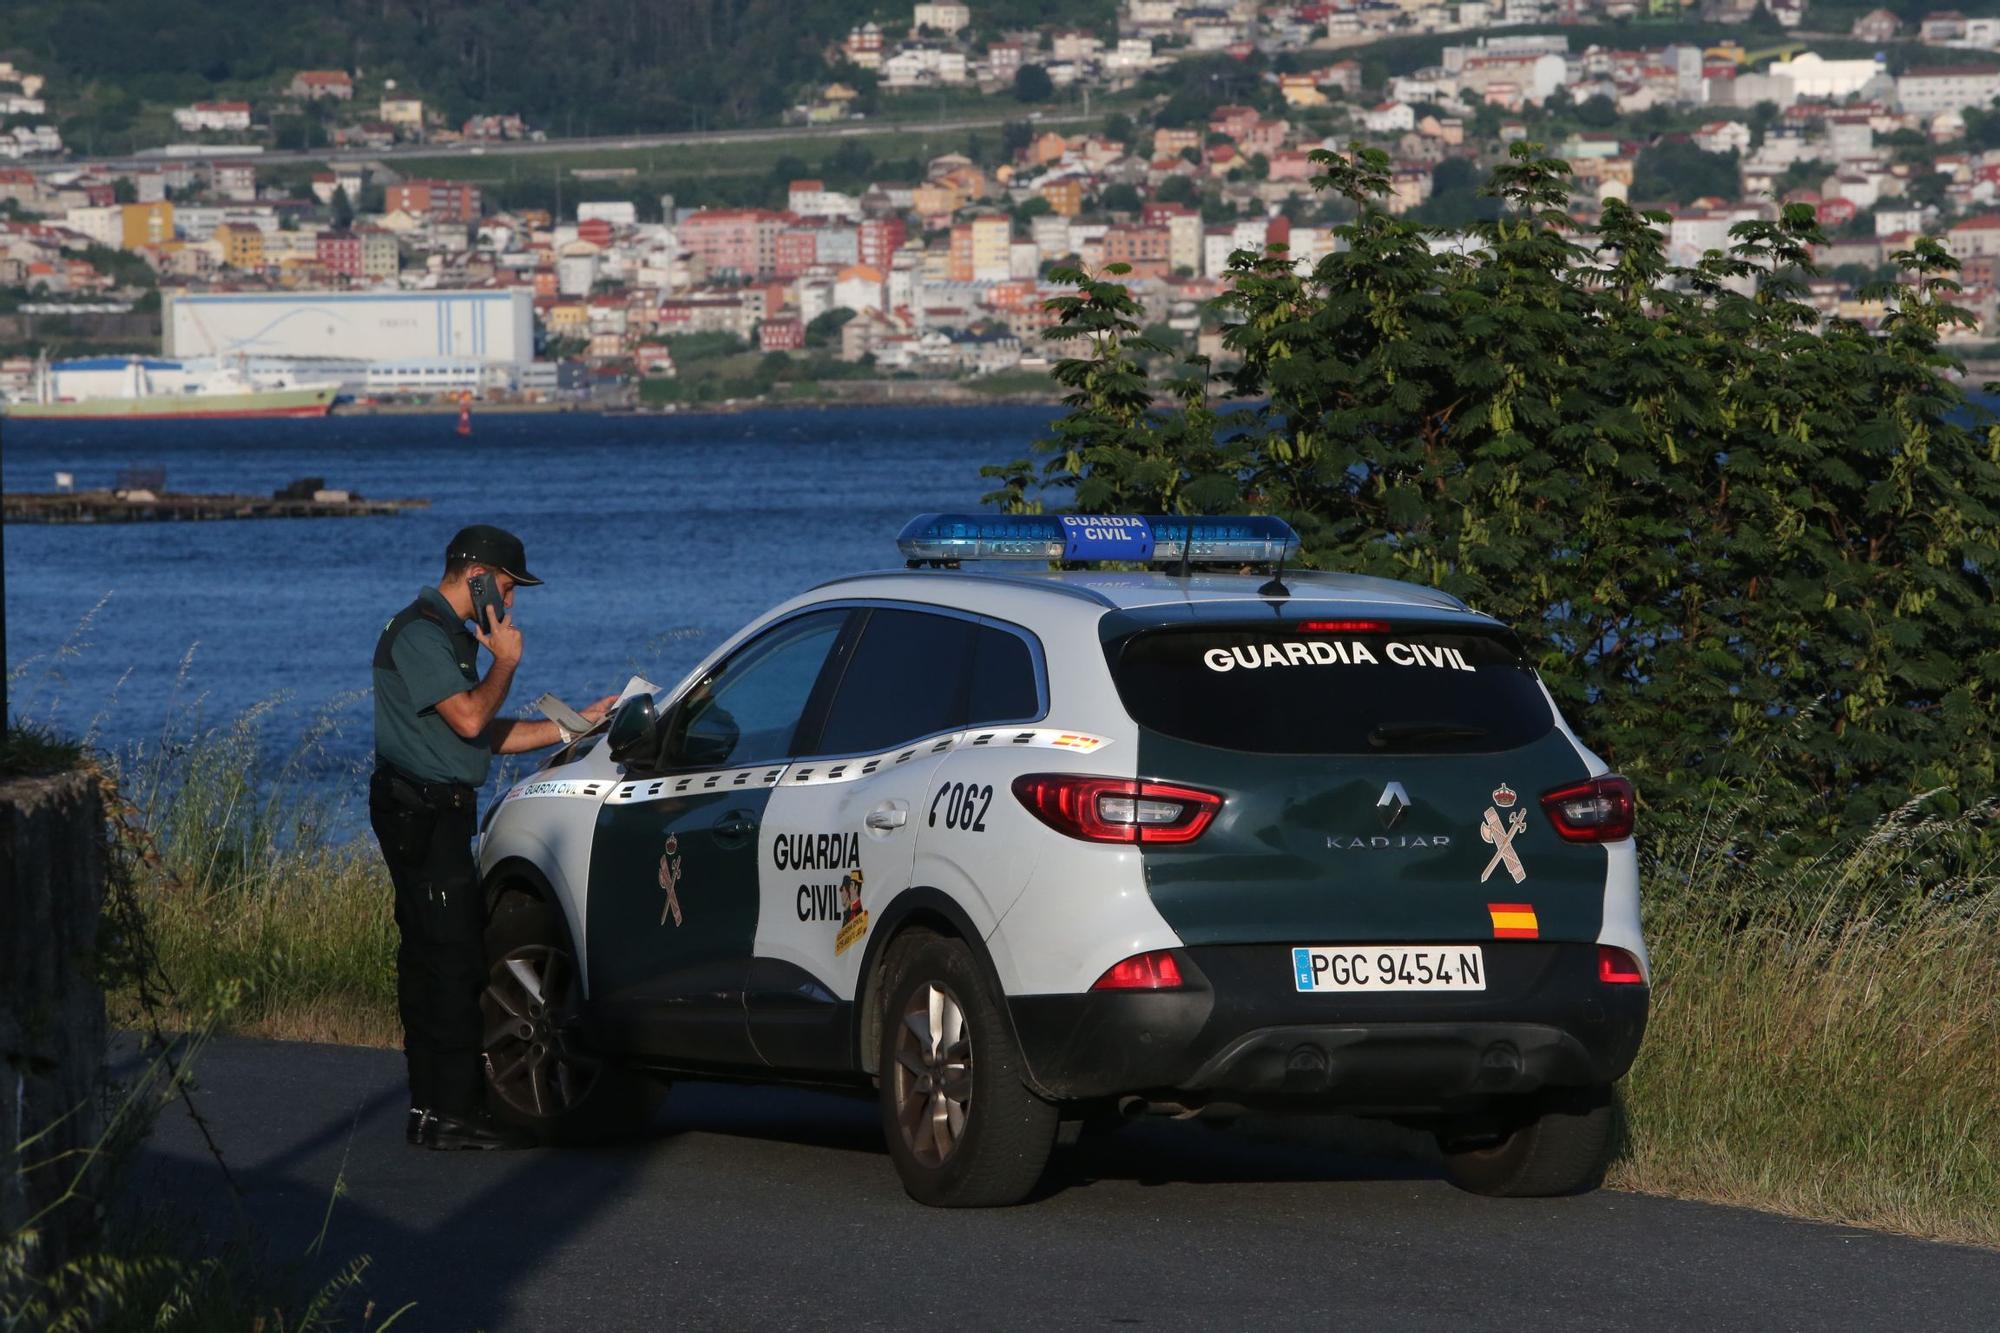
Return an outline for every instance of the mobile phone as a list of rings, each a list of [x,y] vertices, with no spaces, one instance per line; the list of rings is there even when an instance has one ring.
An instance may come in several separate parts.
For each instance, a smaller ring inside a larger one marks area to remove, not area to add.
[[[496,619],[506,614],[505,603],[497,587],[497,579],[488,572],[470,576],[467,586],[472,600],[472,619],[482,632],[490,632]],[[488,615],[489,609],[499,614],[490,619]]]

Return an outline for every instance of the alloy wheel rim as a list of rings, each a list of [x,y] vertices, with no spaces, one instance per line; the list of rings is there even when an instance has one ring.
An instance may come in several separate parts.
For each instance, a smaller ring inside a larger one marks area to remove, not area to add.
[[[601,1071],[601,1061],[587,1051],[580,1040],[580,1005],[575,964],[564,949],[532,944],[512,951],[493,963],[481,1001],[484,1028],[483,1047],[489,1080],[503,1104],[524,1115],[544,1120],[558,1117],[583,1102]]]
[[[907,1147],[919,1162],[932,1167],[942,1166],[962,1143],[968,1125],[973,1091],[973,1062],[970,1027],[961,1004],[947,987],[929,982],[912,994],[899,1023],[894,1052],[894,1088],[898,1124]]]

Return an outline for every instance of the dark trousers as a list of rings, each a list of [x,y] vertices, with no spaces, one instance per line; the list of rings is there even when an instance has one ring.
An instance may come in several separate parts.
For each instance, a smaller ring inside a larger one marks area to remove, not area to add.
[[[413,1107],[466,1116],[480,1109],[483,1093],[481,994],[486,980],[483,941],[484,910],[470,843],[476,830],[475,795],[471,788],[452,784],[419,784],[380,768],[370,780],[370,820],[390,873],[399,938],[397,958],[398,997]]]

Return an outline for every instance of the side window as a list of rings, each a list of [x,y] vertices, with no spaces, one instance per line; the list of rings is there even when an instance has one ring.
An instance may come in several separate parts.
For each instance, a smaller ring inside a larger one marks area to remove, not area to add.
[[[672,763],[678,767],[723,767],[771,761],[788,757],[796,730],[824,664],[850,612],[843,610],[813,612],[778,625],[743,647],[706,680],[685,695],[676,716]]]
[[[970,706],[966,724],[971,726],[1032,719],[1040,715],[1041,706],[1030,647],[1018,635],[986,626],[975,627],[970,675]]]
[[[976,625],[963,619],[920,612],[878,609],[871,613],[832,702],[816,752],[831,755],[884,751],[914,739],[965,725],[965,685]]]

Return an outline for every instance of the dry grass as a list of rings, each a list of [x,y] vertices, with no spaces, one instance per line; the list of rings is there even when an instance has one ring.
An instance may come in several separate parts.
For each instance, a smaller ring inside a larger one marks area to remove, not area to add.
[[[388,878],[371,844],[274,852],[268,875],[220,886],[152,880],[140,892],[156,946],[185,1022],[199,1018],[214,998],[241,987],[231,1004],[227,1025],[236,1033],[280,1039],[391,1047],[401,1044],[394,992],[395,931]]]
[[[1955,821],[1921,821],[1904,812],[1847,853],[1788,870],[1777,884],[1735,861],[1714,837],[1696,848],[1680,875],[1667,866],[1654,876],[1647,917],[1656,977],[1652,1028],[1626,1086],[1632,1144],[1612,1183],[1628,1188],[1740,1204],[1958,1242],[2000,1246],[2000,910],[1986,809]]]
[[[287,759],[272,761],[259,736],[265,709],[254,709],[223,728],[191,727],[120,764],[120,780],[132,804],[138,836],[150,841],[136,886],[167,985],[168,1023],[194,1030],[220,1018],[230,1031],[276,1038],[390,1046],[400,1043],[394,988],[395,931],[391,887],[371,838],[355,832],[353,815],[327,798],[328,791],[360,789],[360,780],[328,783],[324,741],[337,725],[343,705],[335,702]]]

